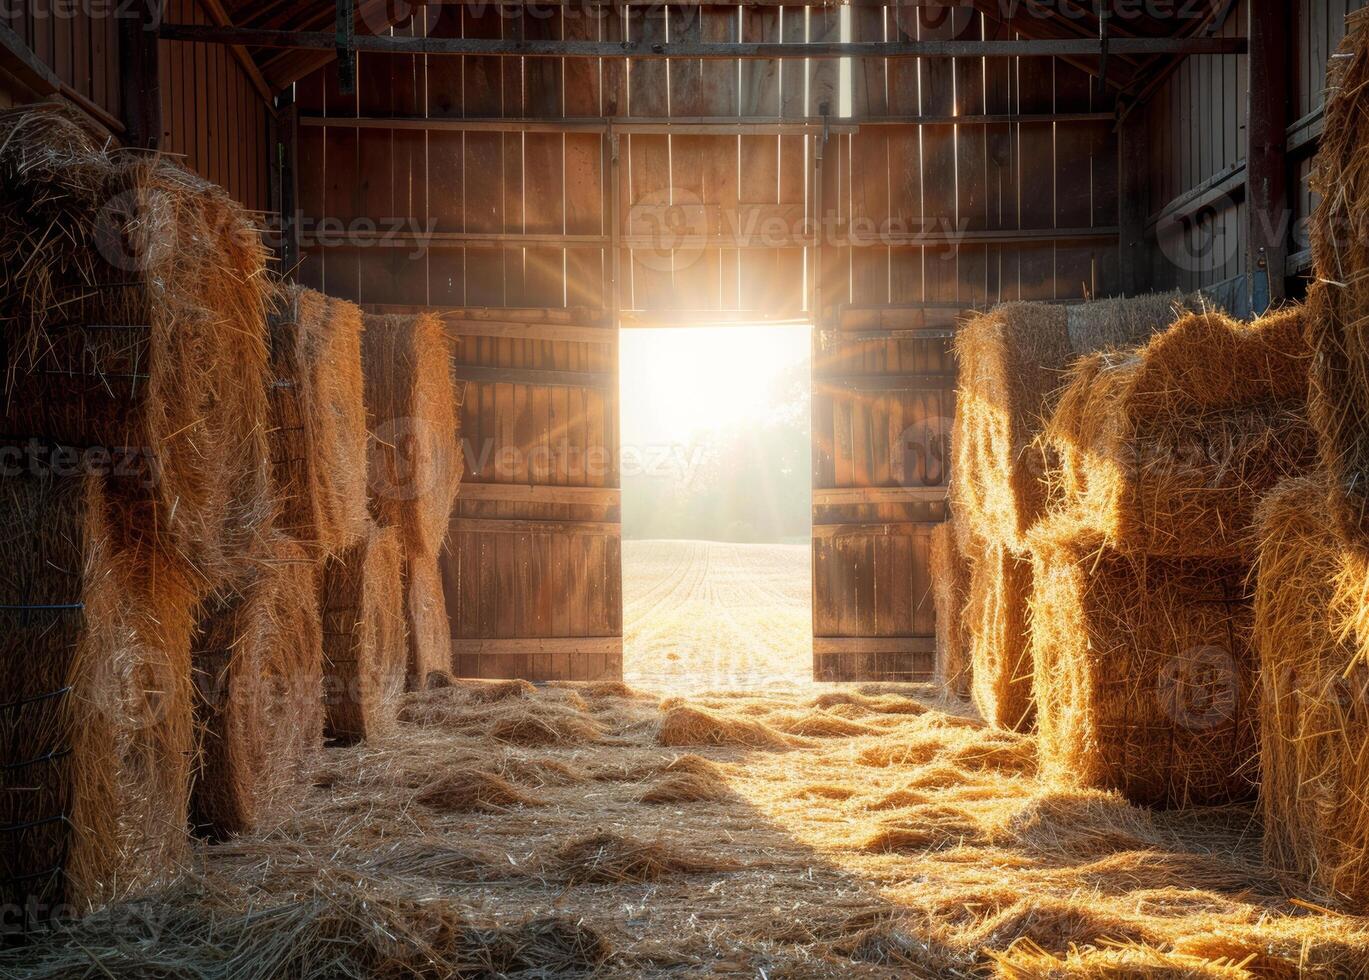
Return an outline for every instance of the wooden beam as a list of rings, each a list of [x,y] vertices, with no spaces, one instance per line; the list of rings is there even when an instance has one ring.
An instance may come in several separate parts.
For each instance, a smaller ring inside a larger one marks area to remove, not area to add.
[[[247,75],[255,90],[267,105],[270,111],[274,112],[274,94],[255,61],[244,45],[234,45],[232,49],[234,57]],[[214,23],[220,27],[233,27],[230,17],[219,0],[200,0],[201,5]]]
[[[626,117],[571,117],[556,119],[500,118],[472,118],[312,116],[301,116],[300,125],[319,128],[406,131],[474,132],[607,133],[686,135],[801,135],[822,130],[825,121],[818,117],[789,118],[749,117],[684,117],[656,118]],[[978,126],[983,125],[1113,123],[1114,113],[1016,113],[968,115],[913,115],[864,118],[846,117],[827,125],[828,133],[843,135],[870,127],[947,126]]]
[[[0,52],[6,56],[1,69],[16,80],[34,97],[41,98],[61,91],[62,83],[56,74],[34,54],[22,38],[7,25],[0,21]]]
[[[913,391],[940,391],[955,388],[957,379],[955,374],[948,374],[815,376],[813,380],[814,387],[828,390],[878,392]]]
[[[1291,32],[1288,0],[1251,0],[1249,31],[1250,36],[1247,140],[1247,269],[1250,279],[1249,292],[1252,312],[1257,315],[1284,301],[1290,233],[1289,176],[1286,148],[1289,119],[1289,83]]]
[[[814,524],[812,533],[813,539],[826,539],[848,537],[902,537],[935,527],[944,522],[940,520],[932,521],[905,521],[873,523],[842,523]]]
[[[984,41],[969,40],[872,42],[771,43],[657,42],[646,40],[618,42],[420,37],[380,35],[357,35],[355,49],[362,52],[464,56],[638,59],[771,60],[792,58],[830,60],[846,58],[915,58],[1048,57],[1080,56],[1101,57],[1103,42],[1087,38]],[[181,42],[239,45],[250,47],[333,50],[337,44],[334,32],[234,28],[209,25],[166,24],[161,27],[161,38]],[[1136,38],[1115,38],[1108,42],[1109,53],[1120,55],[1161,55],[1238,54],[1247,51],[1244,38]]]
[[[530,324],[597,325],[607,327],[603,311],[597,308],[575,307],[542,308],[538,307],[499,307],[433,306],[418,304],[363,304],[364,311],[378,315],[415,315],[433,312],[449,322],[468,321],[489,321],[526,323]]]
[[[1150,185],[1147,122],[1143,116],[1129,117],[1121,126],[1118,134],[1119,240],[1119,261],[1120,285],[1124,294],[1133,296],[1149,292],[1153,281],[1151,254],[1147,236]]]
[[[814,652],[819,655],[832,654],[874,654],[883,653],[930,654],[935,653],[935,637],[913,636],[893,637],[814,637]]]
[[[301,218],[301,223],[310,230],[301,234],[303,244],[322,247],[339,246],[422,249],[531,247],[602,248],[610,244],[609,236],[591,235],[501,233],[475,233],[411,230],[386,228],[383,222],[372,221],[366,228],[348,229],[343,222],[333,226],[321,219],[311,216]]]
[[[447,333],[454,338],[471,337],[487,337],[516,340],[606,344],[614,342],[615,334],[612,328],[553,323],[508,322],[489,320],[477,320],[443,317]]]
[[[556,654],[619,655],[623,652],[623,637],[577,637],[488,639],[456,637],[452,636],[453,653],[460,655],[523,655]]]
[[[477,384],[494,384],[505,383],[549,387],[566,387],[611,390],[616,387],[616,380],[611,373],[581,372],[512,368],[502,368],[457,364],[453,370],[457,379]]]
[[[614,507],[621,505],[622,491],[616,488],[604,488],[483,483],[464,482],[460,488],[458,501],[470,501]]]
[[[273,167],[278,167],[280,173],[281,245],[281,267],[287,275],[293,276],[301,260],[299,224],[298,110],[291,92],[282,94],[282,109],[278,116],[277,127],[279,134],[279,160],[271,161]]]
[[[580,534],[621,537],[622,525],[617,522],[598,522],[565,520],[481,519],[456,517],[451,520],[450,526],[453,531],[494,534],[552,534],[557,535]]]
[[[1153,229],[1163,223],[1168,224],[1186,219],[1226,198],[1234,198],[1245,188],[1247,165],[1243,159],[1213,175],[1169,202],[1158,212],[1147,219],[1147,227]]]
[[[159,63],[159,45],[156,25],[159,12],[153,10],[154,0],[135,0],[128,12],[136,12],[137,16],[122,16],[119,20],[119,48],[122,110],[126,144],[131,147],[154,150],[159,148],[163,134],[162,106]]]
[[[813,507],[824,507],[870,505],[897,505],[915,503],[942,502],[947,499],[947,487],[941,487],[814,489],[812,496]]]

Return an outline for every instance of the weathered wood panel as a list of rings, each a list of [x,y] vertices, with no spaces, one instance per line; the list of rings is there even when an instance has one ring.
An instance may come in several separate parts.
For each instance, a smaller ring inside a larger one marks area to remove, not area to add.
[[[184,165],[226,189],[231,196],[248,209],[265,212],[271,209],[269,132],[272,111],[230,49],[224,46],[162,42],[159,46],[163,122],[162,151],[184,156]],[[166,0],[164,17],[181,23],[208,24],[213,22],[197,0]]]
[[[519,310],[507,321],[489,321],[483,311],[450,311],[449,329],[458,339],[455,375],[468,380],[462,412],[462,438],[468,468],[443,563],[457,674],[474,677],[519,677],[532,680],[592,680],[622,677],[621,504],[617,470],[618,432],[616,332],[600,323],[567,322],[554,311]],[[596,329],[604,334],[603,342],[519,338],[507,327],[517,323],[539,327],[539,337]],[[557,384],[534,383],[544,377],[557,379]]]

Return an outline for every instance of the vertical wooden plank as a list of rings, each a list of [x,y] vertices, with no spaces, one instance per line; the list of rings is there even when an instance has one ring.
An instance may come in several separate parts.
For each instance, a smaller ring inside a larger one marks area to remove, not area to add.
[[[1248,213],[1248,265],[1251,309],[1258,314],[1284,300],[1288,241],[1285,219],[1288,199],[1287,159],[1284,151],[1288,121],[1288,89],[1285,81],[1289,62],[1287,4],[1281,0],[1251,0],[1249,110],[1247,161]]]
[[[914,125],[889,129],[887,144],[891,220],[903,228],[918,229],[924,226],[921,144],[920,129]],[[890,301],[897,303],[918,302],[925,298],[922,248],[900,246],[890,250]],[[891,115],[918,115],[921,111],[919,73],[919,62],[914,59],[890,59],[887,64],[887,87],[888,110]],[[904,4],[886,10],[886,36],[895,40],[917,40],[919,32],[916,8]]]
[[[768,227],[762,208],[779,204],[779,138],[774,136],[742,136],[739,140],[738,222],[762,234]],[[740,304],[743,309],[760,310],[777,306],[783,294],[783,286],[778,281],[778,250],[757,248],[740,251]],[[739,112],[744,116],[775,118],[780,114],[780,65],[775,60],[746,60],[740,66]],[[748,42],[779,41],[781,10],[773,7],[743,7],[741,11],[741,39]]]

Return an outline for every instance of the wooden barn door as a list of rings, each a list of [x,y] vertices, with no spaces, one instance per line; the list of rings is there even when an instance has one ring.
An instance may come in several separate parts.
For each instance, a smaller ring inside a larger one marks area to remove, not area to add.
[[[621,496],[619,478],[617,330],[574,310],[502,310],[447,314],[448,330],[458,338],[456,375],[466,384],[461,419],[467,470],[451,524],[445,574],[456,673],[462,677],[577,681],[622,679]]]
[[[819,329],[815,345],[813,392],[814,461],[813,542],[814,674],[818,681],[930,681],[935,647],[935,620],[928,573],[930,530],[944,519],[954,392],[950,358],[943,338],[951,331],[928,326],[922,312],[847,310],[832,327]]]
[[[814,675],[818,681],[930,681],[934,667],[935,621],[928,574],[930,530],[946,516],[950,423],[954,410],[954,366],[948,349],[955,315],[966,304],[944,271],[957,266],[955,253],[921,247],[932,216],[955,215],[955,203],[935,199],[934,189],[955,186],[954,128],[924,129],[901,122],[816,138],[814,187],[819,239],[814,251],[813,510]],[[851,95],[853,117],[915,119],[933,94],[951,91],[952,62],[871,59],[853,61]],[[909,11],[855,6],[849,12],[851,41],[875,41],[898,35],[937,37],[931,28],[906,29],[896,19]]]

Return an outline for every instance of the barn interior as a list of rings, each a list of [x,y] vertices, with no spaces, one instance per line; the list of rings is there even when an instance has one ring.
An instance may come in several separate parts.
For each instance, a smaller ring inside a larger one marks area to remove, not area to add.
[[[15,0],[0,11],[0,931],[0,976],[30,978],[798,977],[1369,978],[1369,16],[1360,0],[547,0]],[[669,495],[644,489],[656,448],[636,405],[682,425],[732,421],[769,384],[786,389],[789,441],[752,434],[716,466],[742,488],[720,521],[772,542],[673,540]]]

